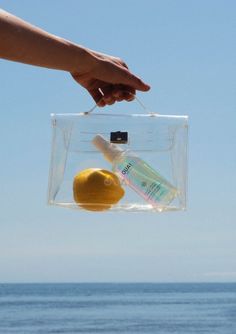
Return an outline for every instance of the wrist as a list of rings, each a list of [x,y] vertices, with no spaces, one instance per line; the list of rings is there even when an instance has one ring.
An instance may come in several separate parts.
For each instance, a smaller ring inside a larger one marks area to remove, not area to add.
[[[79,45],[71,43],[72,42],[67,42],[68,48],[70,49],[71,53],[71,61],[69,62],[69,66],[68,71],[73,74],[74,73],[82,73],[90,71],[95,65],[96,59],[96,58],[93,54],[93,52],[89,49]]]

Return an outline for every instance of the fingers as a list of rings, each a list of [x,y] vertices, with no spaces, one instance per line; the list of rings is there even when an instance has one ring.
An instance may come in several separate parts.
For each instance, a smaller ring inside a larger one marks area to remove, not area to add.
[[[130,101],[134,100],[135,96],[135,89],[129,86],[125,85],[114,85],[113,91],[113,95],[116,99],[116,101],[121,101],[123,100]]]
[[[103,101],[103,96],[104,96],[101,91],[102,90],[96,89],[88,89],[88,90],[90,94],[93,98],[96,103],[99,107],[104,107],[106,104],[104,100]]]
[[[130,72],[128,69],[122,68],[119,74],[120,74],[121,78],[123,84],[127,85],[132,88],[140,91],[144,91],[144,92],[149,90],[150,88],[150,86],[142,81],[142,80]]]
[[[111,105],[115,103],[116,102],[124,101],[124,100],[129,102],[135,99],[135,91],[136,90],[131,87],[124,85],[110,85],[103,83],[100,84],[101,87],[97,89],[89,90],[89,92],[97,104],[98,106],[102,107],[106,105]]]
[[[131,87],[136,90],[143,91],[148,91],[150,88],[150,86],[142,81],[142,80],[130,72],[126,66],[119,65],[114,63],[115,62],[108,62],[106,61],[101,64],[100,65],[99,71],[97,74],[97,78],[103,81],[108,82],[114,84],[125,85]]]
[[[111,105],[115,103],[116,101],[116,99],[114,95],[113,94],[113,85],[106,85],[101,88],[100,88],[103,93],[103,101],[104,101],[106,105]]]
[[[113,85],[107,85],[103,83],[102,83],[99,88],[88,90],[91,95],[97,104],[98,106],[102,107],[106,105],[111,105],[115,103],[116,101],[116,100],[112,93],[113,89]]]

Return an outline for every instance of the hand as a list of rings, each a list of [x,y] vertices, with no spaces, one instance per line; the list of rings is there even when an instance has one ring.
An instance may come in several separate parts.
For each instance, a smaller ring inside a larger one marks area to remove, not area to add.
[[[72,74],[73,78],[89,92],[99,106],[104,106],[107,104],[112,104],[117,101],[125,100],[129,101],[133,100],[136,90],[147,91],[151,88],[137,77],[130,72],[127,66],[121,59],[93,51],[89,49],[59,37],[55,36],[24,21],[7,12],[0,10],[0,58],[53,69],[63,70]]]
[[[86,70],[76,71],[71,73],[74,79],[88,91],[98,105],[98,106],[102,107],[106,105],[111,105],[118,101],[126,100],[131,102],[134,98],[136,90],[145,91],[149,91],[150,86],[144,83],[144,82],[129,71],[128,67],[122,59],[92,51],[90,49],[90,56],[93,56],[89,66],[86,66]]]

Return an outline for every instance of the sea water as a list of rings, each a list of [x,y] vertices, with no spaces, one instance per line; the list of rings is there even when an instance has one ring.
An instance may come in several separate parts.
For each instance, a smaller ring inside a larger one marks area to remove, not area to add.
[[[76,333],[137,333],[184,334],[199,333],[222,334],[236,334],[236,283],[206,284],[183,284],[146,284],[142,283],[134,284],[92,284],[0,284],[0,334],[15,333],[19,334]]]

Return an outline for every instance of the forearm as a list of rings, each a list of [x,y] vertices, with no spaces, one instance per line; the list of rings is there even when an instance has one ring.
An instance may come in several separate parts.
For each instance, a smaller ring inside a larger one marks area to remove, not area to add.
[[[51,34],[20,19],[0,9],[0,58],[48,68],[62,70],[70,72],[75,80],[88,91],[95,101],[100,106],[110,105],[115,102],[124,100],[131,101],[134,97],[136,90],[145,91],[149,90],[150,86],[145,83],[131,72],[125,62],[120,58],[115,57],[96,52]]]
[[[78,45],[76,45],[66,40],[48,33],[0,9],[0,58],[48,68],[63,70],[73,72],[80,69],[84,70],[92,60],[92,57],[89,50]]]

